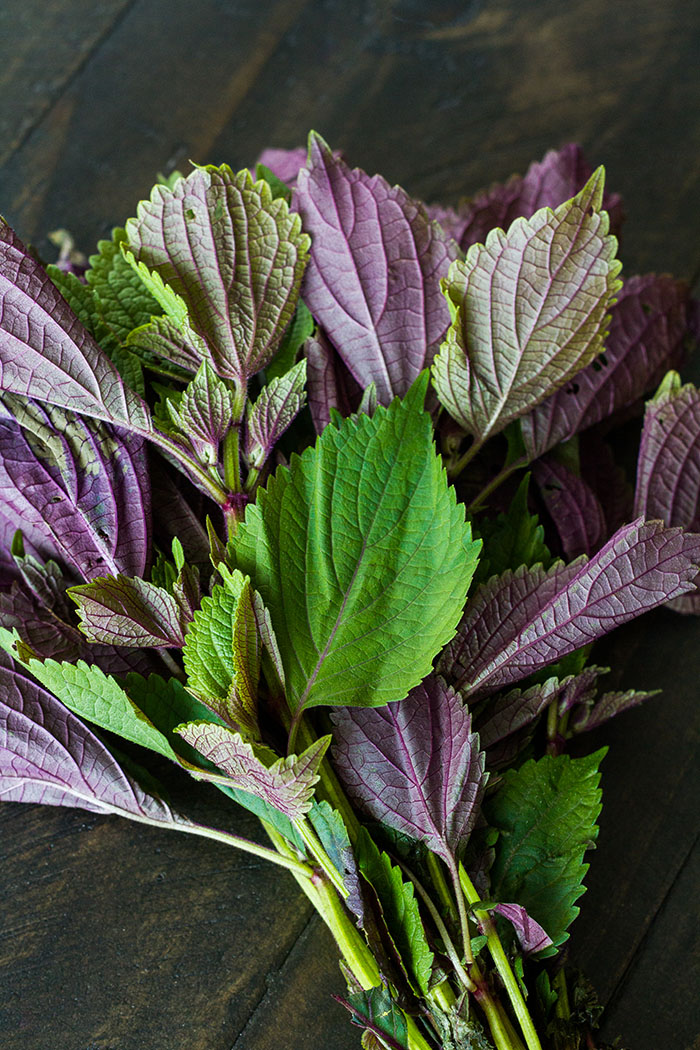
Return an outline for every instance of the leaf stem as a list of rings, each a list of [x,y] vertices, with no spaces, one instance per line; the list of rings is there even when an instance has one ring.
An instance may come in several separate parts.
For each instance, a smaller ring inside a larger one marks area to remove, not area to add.
[[[301,818],[294,821],[294,825],[312,857],[317,862],[340,895],[344,900],[348,895],[348,891],[344,884],[341,876],[333,864],[313,829],[305,818]]]
[[[471,945],[471,938],[464,894],[461,885],[459,872],[456,864],[453,859],[448,866],[453,883],[457,905],[463,942],[464,956],[468,967],[472,965],[474,961]]]
[[[271,862],[288,870],[299,879],[309,881],[314,875],[313,869],[306,863],[291,856],[283,856],[277,851],[235,835],[202,825],[192,824],[172,824],[171,827],[175,830],[211,839],[237,848]],[[147,820],[143,822],[162,828],[162,822]]]
[[[442,941],[447,954],[463,987],[468,991],[476,992],[476,985],[467,972],[442,919],[436,907],[425,888],[415,875],[400,859],[399,864],[411,881],[424,903],[433,920],[437,931]]]
[[[479,509],[488,497],[516,470],[527,466],[529,461],[525,456],[513,461],[513,462],[505,464],[497,474],[491,479],[471,502],[467,507],[467,513],[472,514]]]
[[[239,492],[241,487],[240,472],[240,455],[239,451],[240,433],[240,428],[239,424],[234,424],[223,439],[223,459],[224,483],[230,493]]]
[[[159,431],[153,430],[146,435],[150,441],[181,463],[200,487],[220,506],[225,506],[227,499],[227,492],[211,478],[208,472],[185,452],[178,444]]]
[[[466,467],[478,453],[482,447],[484,442],[475,438],[470,446],[463,454],[452,466],[448,467],[448,478],[452,481],[459,476]]]
[[[512,968],[503,948],[494,923],[488,911],[474,907],[474,914],[487,940],[487,946],[500,977],[505,987],[529,1050],[542,1050],[541,1044]],[[473,906],[477,905],[480,898],[464,867],[460,864],[459,872],[460,882],[467,900]]]

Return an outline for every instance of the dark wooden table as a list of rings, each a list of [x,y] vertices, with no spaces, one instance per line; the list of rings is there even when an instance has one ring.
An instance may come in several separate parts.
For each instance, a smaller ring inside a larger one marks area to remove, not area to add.
[[[691,0],[462,0],[196,0],[3,0],[0,10],[0,208],[19,233],[48,254],[46,231],[67,226],[85,251],[130,214],[160,172],[195,161],[247,165],[265,145],[297,146],[312,125],[353,162],[401,183],[417,197],[450,201],[523,168],[551,147],[578,139],[594,162],[605,162],[610,186],[624,193],[629,217],[622,246],[626,274],[660,269],[694,280],[700,263],[700,7]],[[0,1046],[5,1050],[352,1050],[360,1041],[329,994],[342,988],[332,943],[289,877],[218,845],[72,810],[0,805]],[[700,851],[698,847],[700,700],[700,624],[662,612],[618,633],[607,652],[624,683],[665,689],[663,697],[615,722],[591,744],[609,743],[601,834],[571,945],[572,958],[588,972],[606,1005],[605,1034],[632,1050],[698,1050],[700,1046]],[[175,800],[255,835],[254,821],[223,809],[217,795],[176,781]]]

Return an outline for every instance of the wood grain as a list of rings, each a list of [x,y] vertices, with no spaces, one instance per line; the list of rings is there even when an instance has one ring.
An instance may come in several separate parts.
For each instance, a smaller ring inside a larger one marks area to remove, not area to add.
[[[246,165],[267,145],[296,146],[314,126],[354,164],[383,173],[422,198],[453,201],[525,167],[551,147],[577,139],[626,199],[628,220],[621,249],[626,273],[666,270],[691,278],[700,270],[700,75],[700,9],[684,0],[577,0],[430,0],[267,0],[59,0],[4,0],[0,19],[0,208],[22,236],[48,252],[46,232],[60,225],[70,228],[85,251],[133,212],[159,172],[186,167],[188,159]],[[3,902],[0,906],[0,1045],[6,1050],[297,1050],[358,1047],[360,1039],[328,994],[342,989],[332,944],[289,877],[214,844],[85,814],[9,805],[0,807]],[[600,837],[571,945],[571,958],[584,966],[609,1006],[605,1029],[631,1050],[698,1050],[697,852],[700,623],[661,613],[617,633],[603,654],[621,682],[643,688],[664,687],[664,697],[618,720],[587,744],[611,744],[604,766],[605,807]],[[254,835],[255,823],[174,777],[169,786],[183,805]]]

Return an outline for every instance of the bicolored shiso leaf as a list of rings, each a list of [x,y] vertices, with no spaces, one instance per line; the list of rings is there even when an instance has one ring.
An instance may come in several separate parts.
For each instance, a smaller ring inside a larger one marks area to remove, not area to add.
[[[691,384],[682,385],[677,373],[671,372],[665,379],[655,397],[647,403],[638,457],[635,499],[635,511],[649,517],[658,517],[670,525],[677,525],[700,531],[700,392]],[[693,592],[676,599],[671,605],[676,611],[694,614],[700,613],[700,593],[696,588]]]
[[[634,403],[660,381],[666,369],[676,367],[683,355],[685,341],[688,337],[690,304],[687,285],[666,275],[650,275],[630,277],[625,282],[611,311],[609,333],[605,343],[605,351],[520,422],[523,440],[530,458],[538,457],[557,444]]]
[[[486,780],[478,736],[472,732],[470,713],[460,698],[441,678],[430,675],[403,700],[375,709],[344,708],[333,712],[334,737],[333,756],[335,767],[351,799],[374,819],[400,832],[423,842],[451,866],[464,847],[476,820]]]
[[[189,619],[174,595],[164,589],[137,577],[120,576],[100,577],[85,585],[72,587],[69,593],[78,606],[81,630],[90,641],[133,647],[183,647],[185,638],[185,630]]]
[[[462,249],[466,251],[474,243],[483,243],[491,230],[497,227],[505,229],[519,217],[529,219],[542,207],[555,208],[578,193],[590,178],[592,169],[578,145],[571,142],[559,150],[550,150],[542,160],[531,164],[524,176],[514,176],[504,184],[497,184],[486,192],[478,195],[457,213],[448,214],[447,218]],[[609,213],[611,232],[617,236],[623,218],[620,195],[605,192],[601,206]]]
[[[326,428],[315,444],[274,477],[252,505],[229,548],[235,565],[253,579],[270,614],[284,664],[288,702],[293,712],[317,705],[377,706],[402,697],[429,672],[433,659],[455,630],[481,545],[473,540],[433,445],[431,419],[422,409],[426,385],[425,375],[404,400],[395,400],[388,409],[379,407],[373,417],[362,415]]]
[[[126,386],[106,355],[79,321],[53,284],[43,268],[36,262],[6,223],[0,221],[0,389],[102,420],[147,436],[151,431],[150,413],[144,401]]]
[[[220,781],[259,797],[293,821],[300,819],[311,808],[315,786],[319,778],[318,770],[331,737],[323,737],[313,743],[301,754],[278,759],[265,749],[256,749],[240,735],[228,727],[207,722],[192,722],[177,727],[177,732],[203,756],[221,770],[222,776],[198,771],[195,775],[204,779]],[[265,763],[262,757],[271,757],[270,764]]]
[[[485,243],[472,245],[464,261],[453,262],[444,286],[454,318],[445,343],[433,365],[433,382],[439,398],[450,414],[479,444],[540,403],[595,358],[603,348],[608,311],[621,284],[617,277],[621,266],[615,257],[617,242],[608,232],[608,216],[601,209],[604,175],[600,168],[576,197],[553,210],[543,208],[529,220],[517,219],[506,232],[493,229]]]
[[[249,406],[246,424],[246,456],[251,467],[255,469],[261,469],[278,440],[293,421],[306,403],[305,383],[306,375],[306,361],[302,360],[283,375],[273,379],[263,389],[254,404]]]
[[[392,187],[380,176],[370,177],[359,169],[349,169],[314,132],[309,138],[309,164],[299,174],[292,202],[311,238],[311,254],[303,286],[303,299],[362,389],[375,382],[379,403],[387,405],[394,396],[403,396],[421,371],[429,364],[450,323],[449,312],[438,285],[458,251],[457,245],[435,224],[430,222],[423,206],[409,197],[400,187]]]
[[[604,511],[596,495],[583,479],[551,455],[537,461],[533,467],[533,476],[548,512],[558,532],[564,554],[570,560],[582,554],[590,555],[596,552],[607,537],[607,526]]]
[[[505,772],[498,790],[485,804],[486,819],[499,833],[495,848],[495,858],[490,873],[492,896],[505,901],[516,901],[546,932],[556,947],[568,938],[567,929],[578,913],[575,902],[585,890],[582,881],[589,866],[583,862],[584,853],[595,841],[598,831],[596,822],[601,808],[600,774],[597,769],[605,752],[600,751],[584,758],[573,759],[566,755],[550,756],[528,761],[518,769]]]
[[[184,390],[177,406],[168,400],[168,408],[173,422],[186,437],[192,441],[195,448],[201,443],[209,452],[209,460],[215,463],[219,444],[230,428],[234,419],[234,395],[216,374],[207,360],[203,361],[196,374]]]
[[[57,558],[82,579],[120,572],[142,575],[150,559],[151,498],[144,440],[104,424],[83,418],[61,409],[5,393],[0,400],[0,496],[3,517],[9,521],[12,530],[21,527],[27,546],[43,558]]]
[[[119,765],[99,739],[47,691],[20,673],[0,666],[0,796],[1,800],[77,807],[100,813],[117,814],[150,823],[189,824],[187,820],[176,815],[160,800],[146,793]]]
[[[469,603],[456,637],[446,648],[437,666],[441,673],[466,695],[477,696],[511,684],[604,635],[615,627],[692,589],[700,557],[700,536],[639,519],[619,530],[589,562],[583,557],[568,565],[557,563],[548,572],[539,567],[509,571],[481,586]]]
[[[294,313],[309,245],[298,216],[290,213],[285,200],[273,200],[269,187],[263,182],[254,183],[248,171],[234,174],[228,166],[199,168],[170,188],[156,185],[149,200],[139,205],[137,218],[126,222],[129,250],[136,264],[157,277],[185,305],[190,326],[206,345],[218,373],[243,385],[248,377],[261,369],[273,356],[283,332]],[[183,319],[176,313],[176,322]]]

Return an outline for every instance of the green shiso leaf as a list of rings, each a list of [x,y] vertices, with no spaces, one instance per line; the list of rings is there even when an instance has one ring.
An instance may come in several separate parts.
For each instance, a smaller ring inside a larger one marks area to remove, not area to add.
[[[289,705],[294,712],[318,705],[378,706],[402,698],[430,671],[433,658],[454,634],[478,557],[480,543],[473,538],[434,448],[430,416],[422,410],[428,378],[424,373],[404,400],[395,399],[388,408],[379,407],[373,417],[362,415],[328,426],[315,444],[274,477],[247,514],[229,550],[233,563],[251,578],[269,610],[283,660]]]
[[[545,756],[537,761],[531,760],[516,770],[507,770],[498,791],[485,805],[487,821],[499,832],[491,875],[491,895],[499,900],[518,902],[544,928],[556,947],[568,938],[567,930],[579,911],[574,902],[586,891],[582,882],[589,865],[583,862],[584,851],[594,845],[598,832],[597,821],[601,808],[600,774],[598,768],[605,753],[603,749],[587,757],[575,759],[565,755]]]

